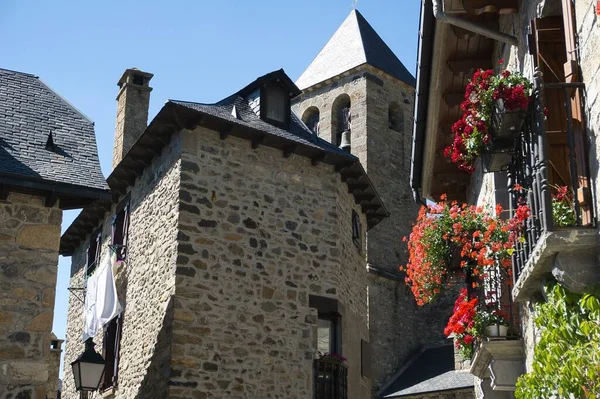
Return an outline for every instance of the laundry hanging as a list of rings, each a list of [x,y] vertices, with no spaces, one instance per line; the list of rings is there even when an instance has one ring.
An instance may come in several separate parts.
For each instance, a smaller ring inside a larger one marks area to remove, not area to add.
[[[113,254],[111,257],[108,254],[103,257],[99,267],[95,272],[87,281],[87,290],[85,302],[85,324],[83,337],[83,341],[95,336],[101,328],[121,312],[121,307],[117,295],[116,287],[112,270],[112,265],[117,257]]]

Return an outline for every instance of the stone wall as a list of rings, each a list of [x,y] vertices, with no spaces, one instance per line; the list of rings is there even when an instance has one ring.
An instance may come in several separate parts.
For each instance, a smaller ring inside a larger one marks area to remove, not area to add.
[[[46,384],[49,378],[48,361],[49,356],[57,271],[59,241],[62,212],[57,206],[51,208],[44,206],[44,198],[10,192],[7,200],[0,201],[0,398],[43,399],[46,394]]]
[[[277,398],[308,398],[312,396],[313,380],[313,360],[316,354],[316,334],[317,310],[309,308],[309,295],[316,295],[337,299],[343,306],[342,327],[343,355],[348,358],[349,378],[349,398],[369,398],[370,381],[361,377],[361,339],[368,340],[365,260],[351,240],[352,209],[362,214],[331,165],[311,166],[310,160],[296,155],[284,159],[281,151],[266,147],[251,150],[248,141],[232,137],[220,141],[218,133],[199,128],[185,134],[182,168],[181,212],[174,319],[170,397]],[[362,225],[366,226],[366,219],[361,215]]]
[[[595,206],[596,215],[600,207],[600,197],[598,193],[600,186],[599,176],[600,170],[600,129],[600,68],[597,68],[600,64],[600,16],[596,16],[596,7],[597,1],[591,0],[577,0],[575,4],[576,27],[578,38],[580,63],[582,78],[586,86],[586,96],[585,101],[586,111],[585,115],[588,129],[590,169],[591,177],[595,185],[592,190],[595,200]]]
[[[319,137],[332,141],[332,106],[337,98],[345,94],[351,98],[352,129],[351,152],[359,158],[391,215],[367,233],[367,261],[370,266],[385,272],[380,274],[369,273],[369,316],[370,338],[373,350],[372,363],[374,379],[373,394],[412,356],[424,345],[438,343],[444,340],[443,329],[450,314],[453,301],[442,301],[437,305],[418,308],[397,267],[407,262],[406,247],[401,238],[410,234],[411,224],[416,218],[418,207],[413,201],[409,181],[411,142],[414,100],[414,88],[370,66],[366,65],[345,73],[320,87],[307,90],[295,100],[294,110],[301,117],[309,107],[317,107],[320,112]],[[400,109],[398,126],[391,130],[389,122],[389,106],[393,103]]]
[[[177,252],[177,237],[181,141],[179,136],[174,136],[171,141],[144,171],[129,192],[131,210],[126,264],[115,270],[117,287],[124,310],[124,316],[120,355],[118,386],[110,397],[118,398],[153,397],[167,397],[169,366],[172,317],[172,297],[175,291],[175,272]],[[82,334],[83,304],[72,294],[69,303],[65,364],[69,364],[83,351]],[[85,255],[89,239],[89,235],[72,257],[71,287],[84,287]],[[102,254],[109,252],[112,216],[115,210],[114,206],[112,212],[106,215],[102,226],[103,236]],[[63,398],[77,398],[74,388],[73,376],[69,366],[64,369]],[[96,350],[102,351],[103,333],[95,338]]]

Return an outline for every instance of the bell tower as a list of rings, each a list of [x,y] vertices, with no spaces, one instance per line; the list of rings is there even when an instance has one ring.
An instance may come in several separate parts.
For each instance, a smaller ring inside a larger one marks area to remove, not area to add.
[[[388,218],[367,232],[366,266],[369,272],[369,324],[374,394],[418,351],[426,345],[445,341],[442,332],[450,312],[443,308],[418,308],[410,291],[404,282],[404,276],[397,267],[407,261],[406,247],[401,238],[409,234],[418,211],[409,184],[412,118],[414,105],[415,79],[371,26],[357,10],[353,10],[296,82],[303,93],[295,99],[294,111],[319,137],[347,150],[359,158],[390,214]]]

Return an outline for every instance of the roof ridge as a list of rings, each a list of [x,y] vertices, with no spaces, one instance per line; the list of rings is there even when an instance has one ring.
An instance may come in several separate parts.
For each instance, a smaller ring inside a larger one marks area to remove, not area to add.
[[[39,76],[32,74],[20,71],[18,71],[0,67],[0,70],[19,74],[39,79]]]
[[[38,77],[38,81],[44,86],[60,100],[63,102],[77,114],[79,114],[83,119],[87,120],[90,124],[94,125],[94,121],[65,98],[53,89],[41,79]]]

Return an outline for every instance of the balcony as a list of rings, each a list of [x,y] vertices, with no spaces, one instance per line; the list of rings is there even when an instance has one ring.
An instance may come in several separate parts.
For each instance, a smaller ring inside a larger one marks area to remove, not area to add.
[[[510,206],[513,210],[519,203],[526,202],[531,209],[531,216],[527,221],[513,261],[514,288],[512,292],[514,301],[527,301],[538,293],[543,281],[553,277],[577,292],[598,277],[597,255],[599,247],[592,209],[586,143],[586,128],[582,103],[585,86],[581,83],[552,83],[544,84],[539,75],[536,79],[536,93],[534,106],[528,116],[521,134],[515,138],[515,151],[508,173],[508,186]],[[562,195],[557,190],[564,187],[570,210],[566,215],[557,209],[555,201]]]
[[[314,399],[347,399],[348,395],[347,384],[347,373],[348,371],[346,365],[338,361],[327,359],[316,359],[313,364],[314,372]]]

